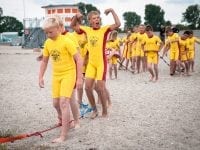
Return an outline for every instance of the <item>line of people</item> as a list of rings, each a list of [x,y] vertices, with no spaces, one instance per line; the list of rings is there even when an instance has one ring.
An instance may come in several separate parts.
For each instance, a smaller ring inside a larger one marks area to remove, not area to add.
[[[57,15],[46,19],[43,26],[44,31],[47,36],[42,53],[38,58],[41,62],[39,74],[39,87],[44,89],[44,75],[50,58],[52,65],[52,91],[53,105],[57,112],[59,124],[61,124],[61,132],[58,138],[54,139],[52,143],[59,143],[66,140],[68,131],[70,127],[70,114],[71,112],[73,116],[74,124],[72,127],[77,128],[81,127],[79,119],[80,117],[78,102],[80,107],[84,106],[82,102],[83,92],[83,81],[85,81],[85,91],[90,104],[92,113],[91,115],[91,119],[95,118],[99,115],[96,105],[94,94],[93,95],[94,90],[97,92],[99,100],[102,106],[102,118],[108,118],[108,108],[111,104],[108,90],[106,86],[107,59],[105,54],[106,40],[109,33],[110,32],[118,28],[121,24],[117,15],[113,9],[109,8],[103,12],[107,15],[111,13],[114,19],[114,24],[111,25],[101,26],[101,22],[100,13],[97,11],[91,11],[88,15],[89,26],[81,26],[82,14],[76,14],[72,19],[70,27],[76,32],[72,33],[65,30],[62,20]],[[79,99],[77,104],[76,97]],[[75,91],[77,91],[77,96],[75,95]]]
[[[167,56],[169,50],[170,70],[170,75],[173,76],[177,70],[179,76],[182,72],[185,75],[189,76],[191,74],[188,72],[194,72],[195,45],[195,43],[200,43],[200,39],[199,39],[193,35],[193,31],[190,30],[184,31],[182,35],[180,35],[171,27],[166,27],[165,31],[166,35],[166,40],[162,41],[158,36],[154,34],[153,29],[151,25],[140,25],[134,27],[132,31],[130,29],[127,33],[126,36],[121,39],[122,46],[122,56],[118,59],[119,63],[119,71],[123,68],[128,71],[130,62],[130,68],[132,73],[137,73],[149,71],[150,73],[150,81],[154,81],[154,82],[158,80],[158,68],[159,58],[163,59],[167,63],[164,57]],[[116,41],[118,41],[117,39],[116,37]],[[124,63],[125,60],[125,65]]]

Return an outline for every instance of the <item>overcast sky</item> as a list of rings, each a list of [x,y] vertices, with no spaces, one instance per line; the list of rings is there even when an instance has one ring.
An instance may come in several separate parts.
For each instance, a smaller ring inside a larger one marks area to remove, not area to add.
[[[140,15],[142,19],[143,22],[144,18],[144,13],[145,5],[147,4],[151,4],[160,5],[160,6],[165,12],[165,20],[169,20],[174,24],[181,23],[182,15],[183,11],[184,13],[186,9],[189,5],[198,4],[200,4],[200,0],[84,0],[80,2],[82,2],[96,6],[102,13],[101,14],[103,24],[112,24],[113,22],[111,15],[107,16],[104,15],[103,12],[106,8],[112,8],[115,10],[123,24],[123,13],[129,11],[133,11]],[[18,20],[22,21],[24,17],[27,18],[34,18],[32,17],[42,18],[45,14],[44,10],[40,7],[45,6],[51,4],[75,4],[81,1],[77,0],[44,0],[0,0],[0,7],[2,7],[4,16],[13,16],[17,18]]]

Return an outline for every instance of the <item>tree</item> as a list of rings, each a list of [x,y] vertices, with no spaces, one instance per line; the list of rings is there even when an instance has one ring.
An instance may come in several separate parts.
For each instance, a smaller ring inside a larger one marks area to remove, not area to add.
[[[142,24],[141,23],[141,18],[138,14],[137,16],[137,13],[133,12],[125,12],[123,15],[124,21],[125,19],[124,30],[131,28],[132,28],[136,25]]]
[[[3,10],[0,6],[0,18],[3,14]]]
[[[23,24],[14,17],[8,16],[2,16],[4,17],[0,17],[0,33],[5,32],[18,32],[18,34],[21,34],[21,32],[23,28]]]
[[[151,4],[147,4],[149,5],[145,5],[145,15],[144,20],[145,18],[145,24],[150,24],[154,29],[154,30],[158,31],[160,27],[160,26],[165,24],[164,15],[165,14],[164,10],[162,10],[160,6],[155,5]]]
[[[170,22],[169,20],[165,22],[165,26],[171,26],[172,25],[171,20]]]
[[[90,4],[86,4],[81,2],[77,4],[81,13],[82,13],[84,17],[83,18],[83,23],[87,25],[88,25],[87,16],[87,14],[91,11],[99,11],[100,12],[96,7]]]
[[[183,16],[183,21],[187,22],[188,23],[190,28],[193,29],[200,29],[200,5],[195,4],[197,5],[192,5],[188,6],[188,7],[184,13],[182,14]]]

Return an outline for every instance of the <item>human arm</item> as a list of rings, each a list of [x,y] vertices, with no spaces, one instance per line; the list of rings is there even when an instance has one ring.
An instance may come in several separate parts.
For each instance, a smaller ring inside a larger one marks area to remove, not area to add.
[[[49,57],[45,56],[43,56],[40,66],[39,75],[39,86],[40,88],[44,88],[44,81],[43,77],[47,67],[48,63]]]
[[[169,50],[170,46],[169,44],[166,44],[163,49],[163,53],[161,57],[161,58],[165,57],[163,56],[166,55],[167,51]]]
[[[106,9],[104,13],[107,15],[110,13],[112,13],[115,23],[111,25],[110,26],[110,30],[114,30],[120,27],[121,25],[121,23],[117,15],[113,9],[111,8],[107,9]]]
[[[82,87],[83,81],[82,77],[83,79],[82,71],[83,61],[80,54],[77,52],[77,53],[73,55],[74,61],[75,59],[76,67],[77,78],[76,81],[76,86],[78,89]]]
[[[77,31],[75,32],[80,33],[81,32],[80,27],[80,21],[83,17],[83,15],[79,13],[78,13],[74,16],[73,17],[71,21],[70,26],[74,31]]]
[[[199,44],[200,44],[200,39],[199,38],[195,38],[195,42]]]

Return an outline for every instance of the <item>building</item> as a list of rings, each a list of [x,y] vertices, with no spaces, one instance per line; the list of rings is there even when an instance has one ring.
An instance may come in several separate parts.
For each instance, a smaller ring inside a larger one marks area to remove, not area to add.
[[[43,23],[44,23],[44,19],[50,17],[54,15],[57,15],[61,17],[64,23],[65,27],[69,30],[70,30],[69,26],[71,22],[72,17],[77,13],[79,12],[78,6],[76,5],[68,5],[64,4],[62,5],[53,5],[43,6],[41,7],[45,9],[45,14],[43,18],[39,19],[37,18],[24,18],[24,37],[22,43],[22,47],[25,48],[39,48],[43,46],[45,39],[46,41],[46,36],[41,27],[42,27]]]
[[[50,17],[54,15],[59,15],[62,19],[64,23],[65,27],[69,27],[71,20],[74,15],[79,12],[78,6],[76,5],[69,5],[64,4],[60,5],[53,5],[43,6],[41,7],[45,9],[45,17]]]

